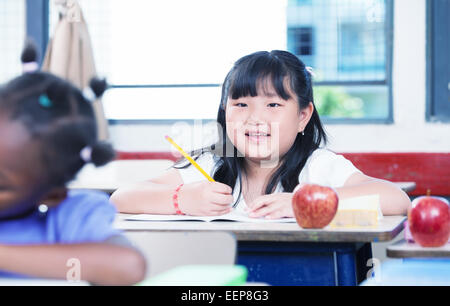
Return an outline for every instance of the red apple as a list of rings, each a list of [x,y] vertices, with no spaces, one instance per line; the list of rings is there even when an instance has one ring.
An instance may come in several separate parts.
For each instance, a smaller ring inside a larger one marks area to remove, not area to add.
[[[450,207],[446,202],[436,197],[428,196],[417,198],[417,201],[413,201],[414,205],[408,215],[408,222],[410,231],[415,241],[424,247],[438,247],[444,245],[449,240],[450,234]]]
[[[300,187],[298,190],[294,191],[294,194],[292,202],[294,214],[298,224],[303,228],[322,228],[328,225],[332,220],[337,212],[338,204],[338,196],[334,189],[329,187],[312,184],[307,184]]]

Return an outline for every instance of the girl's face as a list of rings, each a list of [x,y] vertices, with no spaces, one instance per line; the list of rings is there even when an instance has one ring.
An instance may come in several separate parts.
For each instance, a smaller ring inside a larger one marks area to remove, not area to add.
[[[284,82],[291,99],[285,100],[278,96],[271,82],[263,80],[259,84],[257,88],[257,96],[253,97],[249,96],[243,97],[236,99],[228,98],[225,112],[228,137],[240,153],[244,155],[246,159],[256,162],[264,161],[277,164],[280,158],[286,154],[293,144],[299,132],[302,132],[308,123],[313,111],[313,104],[311,103],[305,109],[300,110],[296,95],[290,88],[287,77]]]
[[[32,140],[30,135],[24,126],[19,122],[12,121],[4,116],[0,116],[0,213],[0,218],[11,217],[25,212],[35,205],[32,201],[36,195],[36,186],[39,181],[38,173],[43,173],[38,169],[39,161],[39,146],[36,141]]]

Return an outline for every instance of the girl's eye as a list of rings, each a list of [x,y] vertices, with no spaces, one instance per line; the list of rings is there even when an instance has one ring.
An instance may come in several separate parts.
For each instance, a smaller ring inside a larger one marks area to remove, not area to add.
[[[245,107],[248,105],[244,103],[236,103],[235,106],[240,107]]]
[[[267,105],[270,107],[277,107],[281,106],[281,104],[275,103],[271,103]]]

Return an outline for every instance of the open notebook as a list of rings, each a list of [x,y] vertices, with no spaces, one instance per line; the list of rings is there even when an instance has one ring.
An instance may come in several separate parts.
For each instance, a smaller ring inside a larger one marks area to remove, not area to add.
[[[126,220],[144,221],[204,221],[208,222],[215,221],[233,221],[253,223],[289,223],[296,222],[295,218],[268,219],[260,218],[252,218],[248,217],[246,213],[237,210],[233,210],[233,211],[227,214],[222,215],[218,216],[200,216],[178,215],[169,215],[147,214],[129,215],[131,216],[126,217]]]
[[[331,222],[330,227],[350,227],[373,226],[377,226],[379,220],[383,217],[380,206],[379,195],[369,195],[365,196],[355,197],[339,201],[338,211],[335,217]],[[234,210],[228,214],[217,216],[200,216],[178,215],[144,214],[131,215],[126,217],[125,220],[142,221],[204,221],[208,222],[215,221],[234,221],[252,223],[295,223],[297,219],[293,218],[270,219],[258,218],[250,218],[245,212],[238,210]]]

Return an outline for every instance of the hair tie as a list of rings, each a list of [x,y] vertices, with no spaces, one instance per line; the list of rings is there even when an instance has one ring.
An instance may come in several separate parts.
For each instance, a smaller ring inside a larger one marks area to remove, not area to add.
[[[94,92],[91,87],[87,87],[83,90],[82,94],[83,93],[84,98],[90,102],[94,102],[97,98],[96,94]]]
[[[85,146],[80,152],[80,156],[82,160],[86,163],[87,163],[91,162],[92,158],[92,147],[90,146]]]
[[[38,99],[38,102],[42,107],[46,108],[50,108],[53,104],[46,94],[41,94]]]
[[[38,70],[39,68],[39,66],[37,62],[33,61],[34,62],[30,62],[24,63],[22,65],[22,69],[23,73],[30,73]]]
[[[305,68],[309,74],[313,77],[314,77],[316,76],[314,72],[314,69],[311,67],[308,66]]]

